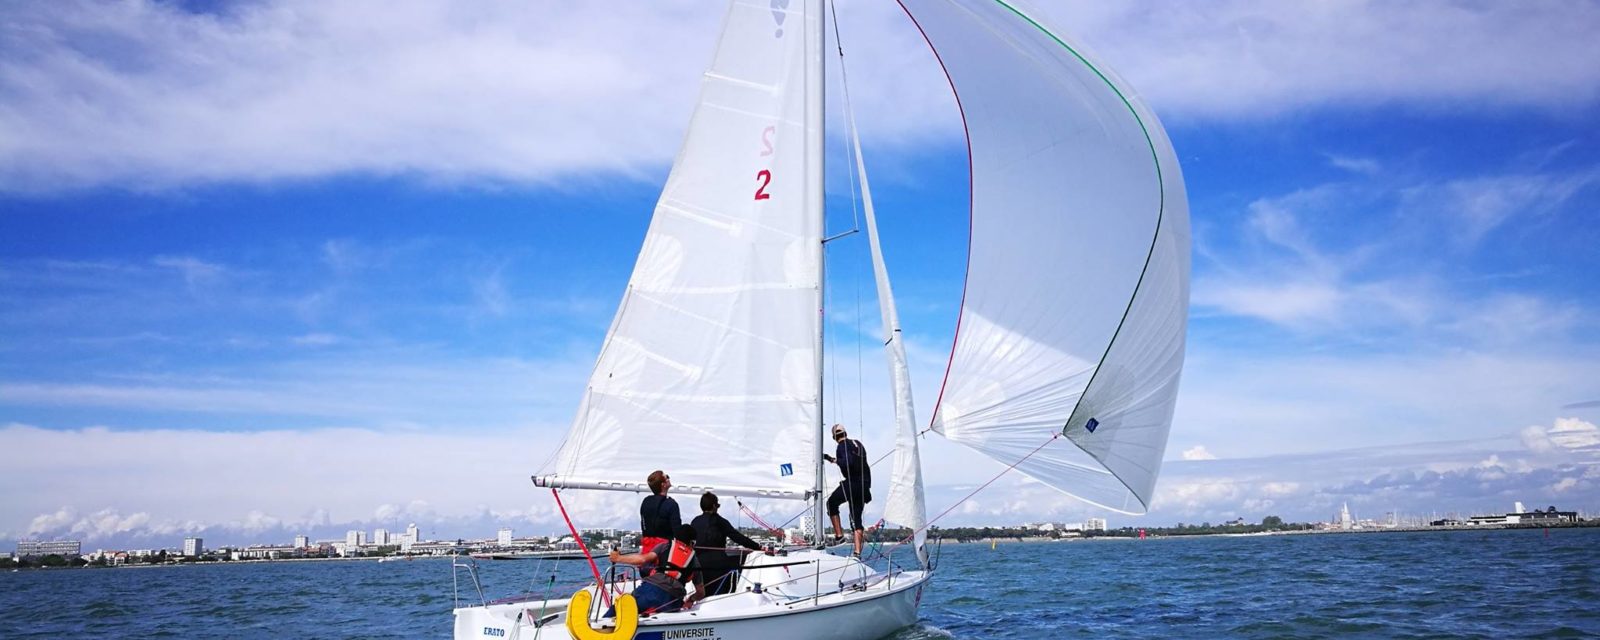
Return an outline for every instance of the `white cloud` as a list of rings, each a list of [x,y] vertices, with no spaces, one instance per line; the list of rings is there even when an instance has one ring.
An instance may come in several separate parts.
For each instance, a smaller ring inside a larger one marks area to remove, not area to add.
[[[1600,171],[1586,171],[1572,174],[1517,174],[1468,178],[1414,186],[1404,190],[1402,206],[1410,212],[1437,217],[1449,223],[1450,236],[1461,246],[1474,247],[1492,232],[1516,217],[1533,218],[1551,215],[1580,192],[1600,182]]]
[[[0,191],[34,191],[111,184],[143,189],[211,182],[298,179],[348,173],[419,175],[432,180],[535,184],[592,172],[642,175],[672,158],[720,23],[720,10],[699,2],[646,3],[627,8],[560,2],[486,6],[441,2],[378,3],[280,0],[230,5],[214,13],[188,12],[179,3],[7,3],[2,19],[13,27],[0,49],[0,99]],[[1180,118],[1249,118],[1334,105],[1484,105],[1560,109],[1593,103],[1600,83],[1593,34],[1600,12],[1590,4],[1474,5],[1351,3],[1317,6],[1237,1],[1196,6],[1161,3],[1051,5],[1048,14],[1096,49],[1165,115]],[[909,141],[959,135],[959,120],[936,63],[897,6],[848,2],[840,9],[863,130],[880,140]]]
[[[1355,2],[1308,6],[1250,0],[1196,4],[1175,3],[1050,5],[1057,22],[1095,46],[1156,105],[1187,115],[1228,116],[1280,113],[1287,110],[1335,105],[1478,103],[1556,107],[1588,103],[1600,87],[1600,71],[1582,62],[1600,56],[1600,49],[1588,35],[1600,20],[1600,9],[1592,5],[1406,4]]]
[[[1344,156],[1333,154],[1327,154],[1329,164],[1337,168],[1354,173],[1365,175],[1377,175],[1383,167],[1377,160],[1370,158],[1360,158]]]
[[[32,536],[45,532],[56,530],[72,524],[77,518],[76,511],[66,506],[54,512],[43,514],[33,517],[26,529],[27,535]]]
[[[211,263],[189,256],[158,256],[151,261],[155,266],[175,270],[182,274],[184,281],[192,290],[196,287],[216,281],[224,274],[224,268],[220,265]]]
[[[1373,177],[1324,184],[1251,201],[1238,228],[1209,238],[1200,234],[1192,302],[1197,310],[1255,319],[1305,334],[1346,335],[1365,340],[1396,336],[1442,342],[1510,346],[1554,342],[1586,321],[1582,303],[1491,287],[1482,275],[1468,274],[1475,286],[1462,287],[1464,261],[1444,263],[1418,261],[1418,256],[1471,252],[1478,237],[1492,228],[1527,229],[1538,223],[1538,217],[1557,215],[1572,208],[1575,193],[1600,183],[1600,170],[1588,169],[1568,173],[1487,175],[1469,180],[1444,181]],[[1493,223],[1461,225],[1459,209],[1493,210]],[[1464,190],[1478,194],[1469,199],[1497,202],[1468,206],[1449,194]],[[1474,229],[1453,249],[1441,246],[1440,238],[1462,237],[1464,227]]]
[[[113,509],[104,509],[77,520],[71,525],[70,532],[90,539],[106,538],[119,534],[134,532],[145,528],[151,522],[148,513],[141,512],[124,516]]]
[[[1592,423],[1576,418],[1557,418],[1552,426],[1530,425],[1519,431],[1519,436],[1524,446],[1531,452],[1545,454],[1554,453],[1600,454],[1600,428]]]
[[[289,420],[319,419],[326,422],[384,429],[427,422],[437,429],[496,429],[512,424],[547,426],[566,422],[587,373],[593,355],[561,355],[545,360],[521,360],[509,358],[461,358],[425,351],[408,353],[341,353],[321,359],[293,360],[231,371],[176,373],[163,376],[123,374],[99,383],[22,381],[0,383],[0,403],[15,406],[55,405],[135,411],[165,411],[210,416],[216,426],[245,424],[255,429]]]
[[[332,345],[338,342],[339,338],[331,334],[316,332],[293,337],[290,341],[295,345],[306,346],[327,346]]]
[[[1555,450],[1555,445],[1547,436],[1546,428],[1538,425],[1531,425],[1523,428],[1518,434],[1525,447],[1536,453],[1547,453]]]
[[[1504,513],[1514,500],[1548,502],[1570,509],[1594,510],[1598,505],[1586,491],[1597,486],[1591,466],[1562,463],[1540,464],[1520,457],[1516,451],[1489,452],[1457,443],[1431,442],[1405,447],[1333,450],[1315,454],[1168,464],[1149,517],[1154,521],[1221,520],[1238,516],[1253,521],[1270,514],[1297,520],[1326,520],[1346,501],[1359,517],[1375,517],[1391,510],[1414,517],[1433,512]]]
[[[1181,456],[1183,460],[1193,461],[1206,460],[1215,460],[1216,456],[1211,453],[1202,445],[1197,445],[1182,452]]]
[[[1600,429],[1595,424],[1575,418],[1558,418],[1553,426],[1548,432],[1549,439],[1555,444],[1572,450],[1586,450],[1600,448]]]
[[[0,468],[0,490],[10,497],[0,506],[0,530],[104,536],[133,531],[161,532],[215,526],[245,534],[326,523],[412,518],[431,521],[478,516],[480,507],[498,513],[522,510],[531,496],[527,478],[544,449],[556,443],[555,434],[525,428],[483,432],[382,432],[359,429],[318,429],[303,431],[221,432],[165,430],[49,430],[15,424],[0,428],[0,449],[33,452]],[[484,507],[463,503],[462,495],[483,501]],[[81,517],[78,507],[99,509]],[[47,487],[37,485],[40,477],[52,478]],[[127,491],[110,491],[107,487],[136,487]],[[304,518],[275,515],[305,513]]]
[[[1436,440],[1444,433],[1463,440],[1515,437],[1517,425],[1527,425],[1527,416],[1546,415],[1564,399],[1587,393],[1600,375],[1600,361],[1593,348],[1571,346],[1563,353],[1446,350],[1419,350],[1399,354],[1347,352],[1321,354],[1302,351],[1244,355],[1212,345],[1195,344],[1188,353],[1182,390],[1174,420],[1173,438],[1189,442],[1203,442],[1233,457],[1344,449],[1356,443],[1369,447],[1384,447]]]

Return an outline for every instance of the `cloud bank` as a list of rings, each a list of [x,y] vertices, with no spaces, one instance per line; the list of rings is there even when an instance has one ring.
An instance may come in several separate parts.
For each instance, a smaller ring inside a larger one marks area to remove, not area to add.
[[[201,535],[213,544],[281,543],[298,534],[337,539],[348,529],[399,528],[414,522],[435,539],[487,538],[503,525],[526,535],[555,534],[566,528],[549,496],[526,481],[535,458],[553,443],[513,433],[467,437],[343,430],[249,433],[84,430],[54,431],[13,424],[0,430],[8,450],[33,452],[0,472],[0,490],[13,497],[0,510],[0,538],[75,538],[97,546],[175,546],[183,536]],[[1193,456],[1167,463],[1149,516],[1112,524],[1224,521],[1238,516],[1254,522],[1270,514],[1294,520],[1324,520],[1346,501],[1364,518],[1396,510],[1405,514],[1495,512],[1516,502],[1600,511],[1600,428],[1581,419],[1563,418],[1548,427],[1530,427],[1512,436],[1485,441],[1425,443],[1398,447],[1332,450],[1322,453],[1222,459]],[[1078,521],[1105,513],[1018,474],[1007,474],[939,522],[944,525],[1003,525],[1035,520]],[[606,492],[566,492],[563,500],[578,526],[633,527],[638,495]],[[998,470],[969,452],[966,463],[974,472],[955,476],[931,468],[928,504],[931,515],[955,504]],[[746,501],[764,520],[789,522],[804,506],[788,501]],[[58,479],[49,494],[25,489],[45,472]],[[723,515],[748,523],[731,503]]]
[[[689,1],[644,3],[626,8],[559,2],[487,6],[435,1],[402,3],[279,0],[222,3],[216,11],[192,11],[184,3],[75,1],[7,4],[0,11],[0,105],[0,191],[39,193],[103,185],[144,191],[210,183],[309,179],[333,175],[403,175],[444,183],[548,185],[592,174],[642,176],[658,170],[674,153],[720,24],[720,8]],[[1179,3],[1055,4],[1037,12],[1097,50],[1171,120],[1232,120],[1272,117],[1331,106],[1413,105],[1425,109],[1473,107],[1564,110],[1590,106],[1600,94],[1600,47],[1591,36],[1600,21],[1600,7],[1586,3],[1413,5],[1357,1],[1305,6],[1266,2]],[[846,3],[840,10],[863,130],[879,142],[903,143],[959,136],[959,121],[934,59],[896,7],[879,3]]]

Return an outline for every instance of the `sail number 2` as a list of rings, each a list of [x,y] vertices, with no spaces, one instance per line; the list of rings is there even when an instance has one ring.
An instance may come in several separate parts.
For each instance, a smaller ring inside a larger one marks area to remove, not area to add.
[[[767,169],[757,171],[756,178],[760,183],[755,191],[754,200],[760,201],[770,199],[771,195],[766,193],[766,189],[770,184],[772,177],[771,171]],[[759,156],[764,157],[773,155],[774,151],[772,136],[775,132],[775,126],[769,126],[764,128],[761,135],[762,149]]]
[[[770,184],[771,176],[771,171],[763,169],[757,173],[757,180],[762,182],[757,188],[754,198],[756,200],[763,200],[770,199],[770,194],[765,193],[766,187]]]

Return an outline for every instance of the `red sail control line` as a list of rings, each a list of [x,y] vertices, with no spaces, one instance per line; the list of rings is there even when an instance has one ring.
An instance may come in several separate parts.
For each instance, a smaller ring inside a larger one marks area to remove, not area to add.
[[[607,589],[596,564],[582,537],[576,529],[567,513],[556,489],[552,488],[552,493],[564,520],[592,570],[596,583],[596,590],[600,592],[604,603],[608,607],[612,606],[609,590]]]

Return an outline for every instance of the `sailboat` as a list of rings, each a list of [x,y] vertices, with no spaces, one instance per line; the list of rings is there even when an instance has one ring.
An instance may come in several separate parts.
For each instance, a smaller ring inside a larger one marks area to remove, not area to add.
[[[934,570],[926,549],[927,514],[918,444],[930,431],[1093,505],[1132,515],[1147,511],[1166,445],[1183,361],[1188,294],[1189,238],[1187,203],[1176,157],[1159,121],[1123,81],[1033,14],[1005,0],[897,0],[944,70],[963,120],[969,161],[970,233],[966,280],[949,361],[927,430],[914,417],[909,369],[852,116],[845,122],[861,191],[894,401],[895,447],[883,519],[913,531],[900,561],[874,565],[825,551],[820,523],[825,495],[823,392],[824,211],[824,73],[826,0],[734,0],[693,115],[574,421],[559,450],[532,481],[560,498],[559,490],[648,492],[644,478],[657,467],[671,469],[677,495],[716,494],[807,504],[813,539],[809,547],[748,560],[733,594],[711,597],[686,611],[639,616],[618,596],[616,617],[604,617],[602,604],[633,584],[614,575],[566,597],[458,607],[454,612],[456,638],[879,638],[914,623]]]

